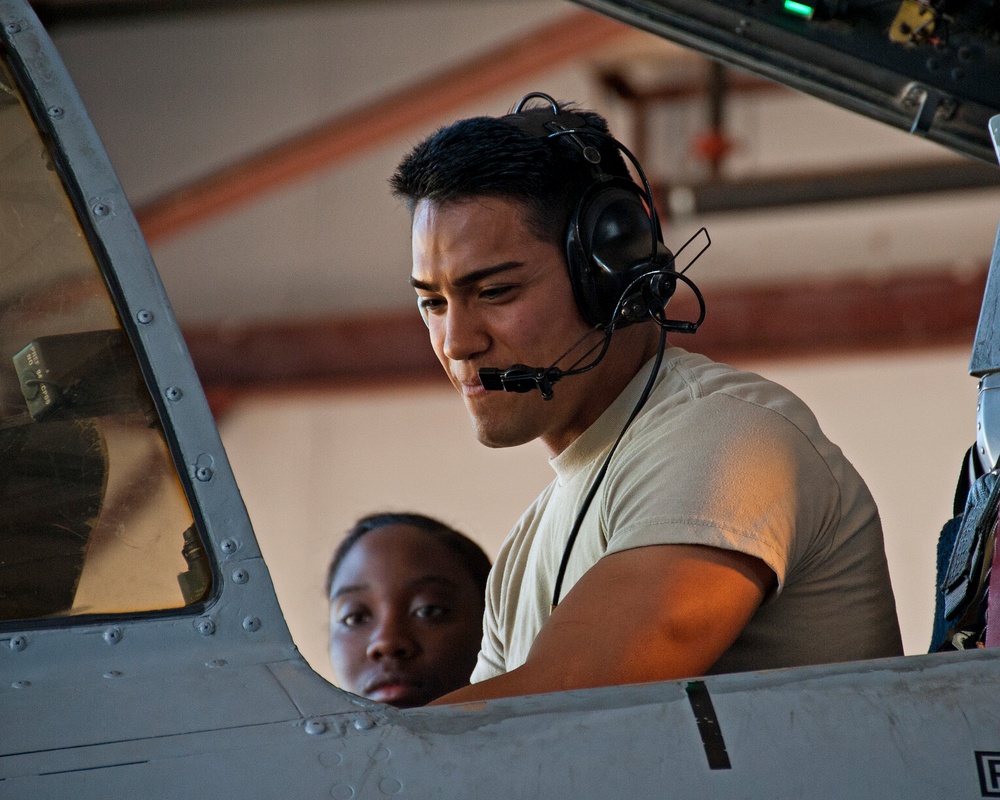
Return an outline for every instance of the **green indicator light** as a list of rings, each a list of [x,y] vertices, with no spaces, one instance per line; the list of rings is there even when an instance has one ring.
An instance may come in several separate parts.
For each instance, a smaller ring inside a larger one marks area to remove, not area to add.
[[[806,4],[792,0],[784,0],[783,5],[784,10],[792,14],[806,18],[811,19],[814,13],[814,8]]]

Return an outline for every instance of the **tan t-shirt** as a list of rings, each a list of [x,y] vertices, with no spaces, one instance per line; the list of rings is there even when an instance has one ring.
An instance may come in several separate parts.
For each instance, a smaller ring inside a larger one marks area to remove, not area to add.
[[[865,483],[839,449],[825,438],[809,408],[786,389],[763,378],[672,347],[666,353],[651,395],[619,446],[575,543],[562,589],[563,599],[581,575],[606,554],[646,546],[676,543],[708,545],[750,554],[764,561],[777,575],[778,586],[710,672],[731,672],[901,655],[902,648],[877,509]],[[522,516],[502,547],[489,579],[482,650],[472,679],[475,683],[521,666],[549,613],[554,583],[567,537],[590,486],[640,395],[652,364],[648,364],[592,426],[551,462],[557,477]]]

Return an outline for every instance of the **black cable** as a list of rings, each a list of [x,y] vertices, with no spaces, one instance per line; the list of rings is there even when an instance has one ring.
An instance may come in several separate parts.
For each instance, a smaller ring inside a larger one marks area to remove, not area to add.
[[[556,608],[560,598],[562,585],[572,550],[582,525],[583,520],[604,478],[612,458],[626,432],[645,404],[651,392],[660,368],[665,350],[667,328],[661,325],[657,354],[652,369],[639,399],[609,452],[598,474],[592,484],[577,516],[564,549],[556,579],[550,612]]]

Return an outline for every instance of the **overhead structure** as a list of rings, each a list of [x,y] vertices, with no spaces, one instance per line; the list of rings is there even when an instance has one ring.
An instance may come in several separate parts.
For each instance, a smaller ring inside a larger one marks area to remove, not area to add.
[[[968,156],[996,164],[987,126],[990,117],[1000,112],[1000,43],[1000,8],[989,0],[949,3],[930,0],[891,0],[887,2],[836,0],[574,0],[584,6],[693,49],[711,57],[932,140]]]

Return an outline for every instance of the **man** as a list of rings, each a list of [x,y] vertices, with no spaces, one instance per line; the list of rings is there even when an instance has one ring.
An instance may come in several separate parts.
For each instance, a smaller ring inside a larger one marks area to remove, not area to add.
[[[629,181],[621,149],[597,114],[551,106],[524,110],[501,118],[470,118],[438,131],[406,157],[391,182],[413,212],[411,281],[432,343],[455,388],[462,394],[479,441],[493,448],[539,440],[548,448],[557,478],[524,514],[504,544],[489,580],[483,644],[472,685],[443,697],[444,703],[755,669],[902,654],[879,517],[867,486],[838,449],[825,438],[808,408],[784,388],[672,346],[658,359],[660,328],[651,322],[622,326],[616,296],[599,328],[613,329],[605,356],[580,374],[570,368],[602,340],[590,305],[588,283],[602,280],[615,251],[642,247],[648,252],[639,272],[657,264],[649,231],[614,239],[628,221],[590,221],[591,207],[606,187]],[[553,375],[520,365],[566,365],[562,383],[536,381],[539,392],[487,391],[478,370]],[[551,607],[561,561],[572,529],[580,528],[569,554],[557,607]],[[630,417],[655,366],[650,394],[632,423]],[[607,227],[612,244],[592,244]],[[663,323],[662,308],[646,315]]]

